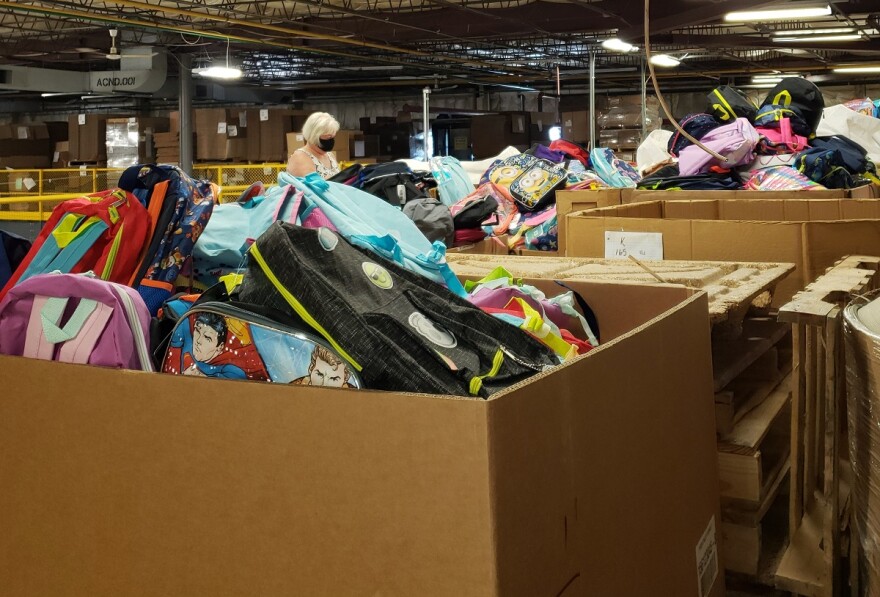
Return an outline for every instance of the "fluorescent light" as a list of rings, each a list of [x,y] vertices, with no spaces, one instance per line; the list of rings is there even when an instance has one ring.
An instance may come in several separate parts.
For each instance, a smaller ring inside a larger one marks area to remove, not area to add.
[[[229,80],[241,78],[242,74],[241,69],[227,66],[209,66],[211,67],[194,69],[194,72],[202,77],[220,79],[225,79]]]
[[[617,38],[611,38],[603,41],[601,46],[607,50],[624,53],[633,51],[637,49],[636,46],[623,41]]]
[[[778,37],[821,35],[853,33],[855,29],[851,27],[839,27],[837,28],[809,29],[803,29],[784,31],[777,31],[772,34]]]
[[[861,34],[854,34],[850,35],[834,35],[828,36],[802,37],[777,37],[773,38],[773,42],[821,42],[844,41],[853,41],[862,39]]]
[[[680,60],[672,56],[664,54],[657,55],[653,55],[649,61],[656,66],[667,67],[671,68],[679,66],[681,62]]]
[[[562,138],[562,132],[561,127],[557,126],[553,126],[548,131],[548,136],[550,141],[554,141],[558,140]]]
[[[880,73],[880,66],[861,66],[859,67],[846,67],[834,68],[832,72],[839,73]]]
[[[742,88],[749,89],[758,89],[771,88],[775,87],[777,83],[769,82],[760,82],[758,83],[754,83],[747,85],[741,85],[737,88],[744,89]]]
[[[756,77],[752,77],[752,82],[758,84],[762,83],[775,84],[781,83],[783,79],[779,77],[775,78],[764,77],[760,78]]]
[[[724,20],[730,22],[763,21],[785,20],[827,16],[832,15],[831,6],[827,5],[823,7],[784,9],[778,9],[759,11],[752,11],[732,12],[725,15]]]

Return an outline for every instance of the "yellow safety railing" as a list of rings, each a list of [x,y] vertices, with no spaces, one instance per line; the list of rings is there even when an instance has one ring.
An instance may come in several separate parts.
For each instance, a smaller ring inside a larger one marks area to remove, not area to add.
[[[115,187],[123,168],[92,168],[82,167],[62,169],[17,169],[0,170],[0,220],[15,221],[45,221],[59,202]],[[285,164],[276,163],[272,164],[241,165],[223,164],[195,165],[191,174],[196,178],[210,180],[221,188],[219,202],[225,202],[233,200],[252,184],[259,181],[268,186],[277,183],[277,173],[285,168]]]

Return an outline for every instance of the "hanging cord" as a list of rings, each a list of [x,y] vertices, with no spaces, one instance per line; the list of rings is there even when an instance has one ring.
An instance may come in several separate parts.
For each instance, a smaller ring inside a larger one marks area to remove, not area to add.
[[[655,93],[666,116],[680,133],[689,141],[725,164],[727,160],[725,157],[710,149],[684,130],[673,116],[659,88],[659,84],[651,58],[652,56],[650,46],[650,15],[649,17],[650,0],[644,0],[644,29],[646,61],[650,72],[650,76]]]

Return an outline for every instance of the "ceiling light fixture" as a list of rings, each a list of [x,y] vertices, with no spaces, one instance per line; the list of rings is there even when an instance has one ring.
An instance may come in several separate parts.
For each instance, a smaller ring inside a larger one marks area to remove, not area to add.
[[[861,34],[853,34],[849,35],[842,35],[798,37],[774,37],[772,41],[781,43],[790,42],[807,42],[805,43],[820,42],[847,41],[854,41],[862,39]]]
[[[672,56],[664,54],[659,54],[657,55],[652,55],[650,60],[653,65],[663,67],[671,68],[679,66],[682,62],[680,60]]]
[[[227,38],[226,61],[224,66],[212,66],[201,68],[193,69],[193,72],[203,77],[216,79],[231,80],[239,79],[243,76],[240,68],[230,66],[229,60],[230,42]]]
[[[623,41],[617,38],[611,38],[603,41],[601,45],[605,49],[611,51],[625,53],[633,51],[637,49],[636,46]]]
[[[732,12],[725,15],[724,20],[728,22],[769,21],[797,19],[828,16],[832,14],[831,8],[828,4],[823,7],[800,8],[790,9],[779,9],[756,11],[750,11]]]
[[[839,73],[849,74],[866,73],[880,73],[880,64],[875,66],[842,67],[834,68],[832,72]]]
[[[799,36],[820,35],[843,34],[852,33],[856,30],[851,27],[840,27],[838,28],[808,29],[802,29],[783,31],[775,31],[772,35],[779,37]]]

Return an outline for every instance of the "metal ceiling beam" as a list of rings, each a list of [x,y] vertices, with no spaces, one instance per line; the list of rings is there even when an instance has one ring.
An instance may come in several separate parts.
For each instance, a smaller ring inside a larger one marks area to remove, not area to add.
[[[399,46],[369,42],[360,40],[288,27],[284,27],[241,19],[217,16],[202,12],[155,5],[137,0],[112,0],[113,6],[132,8],[142,10],[160,10],[164,13],[171,15],[200,19],[230,27],[243,27],[293,36],[298,36],[325,41],[329,41],[342,45],[348,45],[366,49],[372,49],[430,59],[437,59],[437,55]],[[485,68],[498,68],[498,66],[480,62],[472,59],[443,55],[442,60],[468,65],[475,64]],[[522,69],[508,69],[517,72],[529,72]],[[60,4],[71,5],[67,1]]]
[[[832,51],[850,54],[875,54],[880,52],[880,41],[875,40],[856,42],[816,42],[810,43],[806,38],[803,42],[783,43],[778,43],[767,37],[735,36],[697,36],[686,34],[674,34],[671,38],[672,45],[694,45],[705,48],[744,49],[766,49],[775,50],[794,49]]]
[[[662,33],[690,26],[716,21],[721,21],[726,12],[756,9],[774,4],[778,4],[778,0],[723,0],[719,2],[707,3],[689,10],[669,10],[668,6],[663,6],[664,12],[667,16],[651,19],[650,24],[651,34]],[[644,26],[641,24],[619,31],[618,37],[628,41],[644,39]]]

